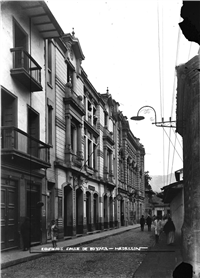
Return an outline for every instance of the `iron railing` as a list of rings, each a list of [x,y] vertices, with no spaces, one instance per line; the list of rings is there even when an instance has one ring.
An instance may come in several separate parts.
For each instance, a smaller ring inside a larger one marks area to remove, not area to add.
[[[39,65],[28,52],[23,49],[23,47],[16,47],[9,50],[13,53],[13,69],[22,69],[26,70],[26,72],[40,84],[41,84],[41,68]]]
[[[50,158],[49,154],[50,146],[44,143],[33,137],[21,130],[15,127],[1,127],[1,131],[2,135],[1,140],[2,140],[1,145],[2,149],[2,153],[5,151],[11,151],[11,150],[20,152],[21,153],[34,157],[46,163],[50,163]]]

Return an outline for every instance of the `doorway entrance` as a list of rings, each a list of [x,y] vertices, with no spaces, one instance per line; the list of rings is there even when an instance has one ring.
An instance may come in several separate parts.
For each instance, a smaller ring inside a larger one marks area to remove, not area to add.
[[[73,210],[72,203],[73,199],[72,188],[69,186],[65,186],[64,189],[64,235],[67,236],[72,235],[73,231]]]
[[[95,193],[93,196],[93,218],[94,228],[96,231],[99,227],[98,226],[98,195]]]
[[[81,189],[80,188],[76,190],[76,233],[78,234],[82,234],[83,232],[83,193]]]
[[[41,206],[40,208],[37,204],[40,200],[40,194],[38,186],[33,184],[28,184],[27,189],[27,217],[31,218],[30,219],[31,228],[30,233],[30,238],[31,244],[40,243],[41,234],[40,230],[41,226]]]
[[[17,186],[17,182],[13,180],[7,180],[2,178],[1,181],[1,249],[4,250],[10,249],[17,248],[19,244],[18,227],[18,197]]]

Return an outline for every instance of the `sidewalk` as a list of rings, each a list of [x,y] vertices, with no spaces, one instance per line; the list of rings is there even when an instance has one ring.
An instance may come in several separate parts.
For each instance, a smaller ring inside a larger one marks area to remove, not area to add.
[[[166,243],[166,238],[164,232],[161,236],[160,242],[152,247],[150,251],[152,251],[147,253],[146,252],[146,257],[136,271],[133,276],[133,278],[173,278],[172,273],[176,266],[180,264],[183,260],[182,261],[181,250],[181,239],[177,237],[173,246],[168,246]],[[173,251],[174,252],[169,252],[169,251]]]
[[[24,251],[17,249],[19,250],[6,251],[1,253],[1,269],[7,268],[7,267],[39,258],[49,254],[43,253],[41,253],[40,251],[42,247],[52,247],[52,243],[47,243],[49,244],[39,245],[35,247],[31,247],[31,251]],[[57,242],[57,247],[65,247],[76,246],[94,241],[100,239],[106,238],[107,237],[125,232],[129,230],[137,228],[141,226],[138,224],[133,224],[135,225],[131,225],[114,229],[101,231],[94,231],[94,233],[91,233],[91,232],[86,235],[82,235],[82,236],[79,235],[69,239]],[[35,252],[33,253],[30,252]]]

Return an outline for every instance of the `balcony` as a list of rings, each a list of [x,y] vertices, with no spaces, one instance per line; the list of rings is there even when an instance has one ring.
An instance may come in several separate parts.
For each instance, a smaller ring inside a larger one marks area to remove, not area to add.
[[[85,110],[84,106],[82,102],[82,96],[78,96],[72,89],[72,85],[69,83],[66,84],[66,89],[65,98],[64,96],[63,100],[66,106],[66,112],[70,112],[71,109],[70,106],[74,108],[81,116],[84,116],[85,114]]]
[[[31,136],[19,129],[14,127],[1,127],[2,136],[1,140],[2,150],[2,162],[16,164],[21,166],[19,167],[28,167],[32,169],[48,168],[51,166],[49,160],[49,152],[50,146],[42,142]]]
[[[73,154],[72,158],[73,166],[75,166],[81,168],[82,166],[82,162],[83,158],[80,156]]]
[[[30,54],[21,47],[16,47],[18,48],[14,48],[10,49],[13,55],[13,67],[10,72],[11,72],[11,75],[15,78],[27,88],[31,91],[34,92],[38,91],[42,91],[43,89],[41,85],[41,68],[36,61],[32,58]]]
[[[111,132],[106,128],[104,128],[103,135],[103,140],[111,144],[112,145],[114,145],[115,144],[113,138],[113,133]]]

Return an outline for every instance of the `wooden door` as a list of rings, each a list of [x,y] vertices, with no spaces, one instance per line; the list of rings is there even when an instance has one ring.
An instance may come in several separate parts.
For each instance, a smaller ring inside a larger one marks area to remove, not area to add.
[[[2,250],[10,249],[13,248],[17,248],[19,243],[18,224],[18,209],[17,205],[18,201],[17,199],[18,197],[16,183],[15,181],[2,179],[1,192],[1,246]]]
[[[37,206],[37,203],[40,201],[39,190],[37,187],[37,186],[32,185],[31,188],[29,184],[27,192],[27,217],[29,217],[31,226],[30,237],[32,243],[35,242],[40,242],[41,234],[40,235],[41,221],[41,208]]]
[[[16,98],[12,97],[11,95],[7,93],[3,90],[1,90],[1,126],[4,127],[11,127],[16,125]],[[12,134],[11,129],[3,129],[2,138],[2,148],[8,148],[15,147],[11,144],[13,144],[12,138]]]
[[[39,139],[39,114],[35,112],[31,109],[28,109],[28,133],[32,138],[29,139],[29,146],[28,151],[29,149],[29,154],[30,154],[35,157],[39,158],[39,148],[37,140]],[[35,138],[36,140],[32,139]]]

